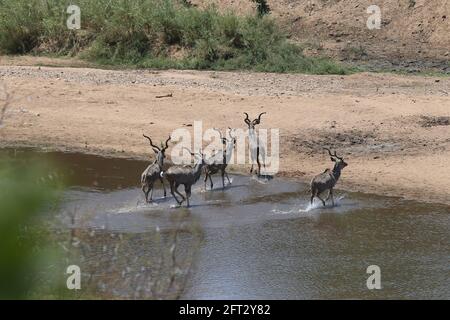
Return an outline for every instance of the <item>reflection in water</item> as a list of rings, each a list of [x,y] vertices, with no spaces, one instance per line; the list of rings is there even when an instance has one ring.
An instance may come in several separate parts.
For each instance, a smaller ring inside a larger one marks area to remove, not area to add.
[[[158,228],[141,233],[132,233],[76,227],[71,230],[67,248],[71,248],[66,264],[80,266],[84,275],[83,286],[83,291],[91,294],[95,297],[133,299],[179,299],[182,293],[201,239],[201,234],[191,225],[184,223],[183,213],[171,218],[177,228],[162,231]]]
[[[145,204],[138,185],[140,172],[148,165],[138,161],[107,159],[86,155],[52,153],[51,158],[65,166],[62,173],[68,178],[71,188],[66,193],[61,215],[66,224],[70,224],[69,213],[76,212],[80,230],[99,230],[99,232],[125,235],[127,248],[121,255],[126,266],[132,268],[138,265],[132,258],[141,256],[156,257],[154,241],[148,239],[156,229],[169,233],[176,229],[175,217],[182,213],[184,225],[196,225],[202,230],[203,238],[198,251],[194,256],[193,268],[186,278],[187,283],[181,297],[197,299],[207,298],[218,299],[250,298],[254,299],[383,298],[450,298],[449,274],[450,240],[450,208],[444,205],[420,203],[359,193],[338,192],[338,206],[324,208],[316,204],[311,207],[306,186],[298,183],[276,179],[262,183],[258,180],[242,176],[234,176],[232,185],[224,191],[220,188],[205,192],[200,181],[194,188],[190,209],[172,207],[175,203],[172,198],[157,198],[154,204]],[[382,290],[369,291],[366,286],[368,265],[380,265],[382,276]],[[188,243],[193,234],[188,232],[180,236],[180,243]],[[111,295],[129,297],[124,286]],[[111,244],[107,250],[113,250],[114,240],[104,242]],[[132,288],[144,280],[128,285]],[[119,270],[114,262],[110,267]]]

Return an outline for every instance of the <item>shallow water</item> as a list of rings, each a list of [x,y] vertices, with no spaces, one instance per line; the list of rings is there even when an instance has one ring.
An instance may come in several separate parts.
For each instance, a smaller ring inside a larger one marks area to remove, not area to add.
[[[155,190],[153,204],[145,204],[139,186],[140,174],[148,164],[138,161],[112,159],[76,154],[52,153],[46,154],[60,165],[60,174],[66,178],[70,187],[65,193],[61,216],[68,221],[67,212],[77,212],[77,221],[83,221],[85,228],[141,235],[152,232],[156,229],[171,230],[178,224],[172,218],[182,211],[185,221],[195,222],[202,230],[203,239],[195,256],[194,265],[182,295],[186,299],[304,299],[419,298],[450,298],[450,207],[437,204],[427,204],[367,194],[336,191],[337,207],[309,206],[307,186],[299,183],[277,179],[266,181],[244,176],[232,175],[232,184],[222,191],[220,177],[214,177],[215,190],[205,192],[202,179],[194,186],[190,209],[178,208],[171,197],[162,198],[162,189]],[[370,265],[378,265],[381,269],[382,290],[368,290],[366,268]],[[33,152],[20,151],[14,156],[18,159],[27,159]],[[131,250],[130,255],[140,255]]]

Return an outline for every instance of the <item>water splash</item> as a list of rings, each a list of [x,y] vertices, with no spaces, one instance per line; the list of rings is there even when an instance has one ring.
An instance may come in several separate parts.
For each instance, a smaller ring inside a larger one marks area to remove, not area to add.
[[[114,209],[108,212],[108,213],[117,214],[125,214],[136,213],[141,211],[148,210],[149,207],[148,206],[144,207],[143,205],[137,205],[135,206],[125,206],[120,208]]]
[[[342,201],[345,197],[345,195],[340,195],[340,196],[334,199],[334,201],[335,205],[333,206],[330,204],[328,204],[324,207],[319,199],[314,199],[313,204],[309,203],[308,203],[306,208],[302,209],[299,209],[299,212],[309,212],[316,209],[325,208],[330,208],[339,207],[341,204],[341,199]]]
[[[274,208],[276,209],[271,210],[272,213],[285,215],[288,214],[298,213],[298,210],[294,209],[292,209],[287,211],[281,210]]]
[[[144,201],[137,200],[136,204],[130,203],[118,208],[115,208],[109,211],[108,212],[108,213],[117,214],[127,214],[143,212],[160,208],[159,202],[165,201],[168,198],[160,197],[162,198],[157,198],[153,199],[153,202],[149,203],[147,203]]]
[[[308,213],[313,211],[317,209],[317,210],[324,209],[332,209],[341,206],[341,202],[344,198],[345,200],[345,195],[342,195],[336,198],[335,199],[335,204],[333,207],[330,202],[329,204],[328,204],[324,207],[320,201],[315,199],[315,200],[312,205],[309,201],[306,205],[306,207],[302,207],[304,204],[295,205],[292,209],[288,210],[279,210],[278,208],[274,208],[271,212],[277,214],[281,214],[285,215],[289,214]]]
[[[314,204],[308,203],[306,208],[302,209],[303,208],[298,209],[298,212],[305,213],[306,213],[319,208],[320,207],[322,207],[322,204],[316,201],[312,203]]]
[[[252,175],[251,178],[251,180],[257,182],[261,184],[267,184],[269,183],[269,179],[261,177],[259,177],[256,175]]]

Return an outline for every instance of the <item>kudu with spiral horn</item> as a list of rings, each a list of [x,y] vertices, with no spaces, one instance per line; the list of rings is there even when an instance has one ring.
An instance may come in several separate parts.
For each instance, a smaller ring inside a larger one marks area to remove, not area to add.
[[[160,147],[153,144],[152,139],[144,134],[144,137],[149,140],[150,145],[156,156],[155,161],[147,167],[141,176],[141,182],[142,190],[144,193],[146,202],[148,203],[152,201],[153,191],[154,187],[154,183],[158,180],[161,182],[164,190],[164,197],[166,197],[166,190],[165,186],[164,181],[160,175],[163,169],[165,157],[165,152],[168,147],[168,144],[171,139],[170,135],[165,144]],[[150,200],[148,197],[150,192]]]
[[[260,113],[258,117],[252,121],[250,121],[248,113],[244,112],[246,116],[244,120],[248,127],[249,142],[251,157],[252,164],[250,172],[251,174],[253,171],[254,165],[257,164],[258,168],[257,174],[260,176],[261,174],[261,166],[260,157],[262,161],[265,169],[266,165],[265,161],[266,155],[266,149],[264,144],[258,136],[255,130],[255,126],[260,124],[262,115],[266,114],[266,112]]]
[[[236,143],[236,138],[231,135],[233,129],[229,128],[228,134],[230,139],[223,137],[221,131],[213,129],[219,132],[223,150],[217,153],[210,158],[215,159],[211,162],[207,161],[205,168],[205,179],[204,177],[205,191],[206,187],[207,180],[209,177],[211,190],[213,186],[212,176],[220,171],[222,179],[222,185],[225,189],[225,176],[227,179],[229,184],[232,184],[226,171],[233,149]]]
[[[186,200],[188,208],[190,206],[189,199],[191,196],[191,190],[192,186],[199,180],[201,175],[202,169],[205,163],[203,154],[199,153],[200,158],[197,161],[194,166],[186,165],[174,165],[168,168],[167,171],[161,172],[161,177],[165,178],[168,180],[170,187],[172,196],[173,196],[179,205],[180,205]],[[179,185],[184,185],[185,191],[186,196],[183,196],[178,190]],[[179,201],[177,197],[176,197],[175,193],[179,195],[183,199]],[[192,156],[196,155],[186,148],[183,148],[189,151]]]
[[[311,204],[313,204],[314,197],[319,198],[322,202],[325,207],[326,201],[331,197],[333,207],[334,205],[333,189],[340,177],[342,169],[348,165],[342,157],[338,157],[335,150],[333,155],[327,147],[323,149],[327,150],[331,158],[331,161],[335,162],[333,170],[327,169],[322,173],[314,177],[311,182]],[[320,197],[321,194],[327,190],[329,190],[328,196],[325,200]]]

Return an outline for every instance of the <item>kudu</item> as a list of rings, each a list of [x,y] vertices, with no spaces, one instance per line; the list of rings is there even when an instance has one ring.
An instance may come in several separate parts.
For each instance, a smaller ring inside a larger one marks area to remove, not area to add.
[[[180,206],[186,199],[188,208],[190,206],[189,199],[191,195],[191,188],[200,178],[203,167],[205,163],[204,156],[201,152],[200,155],[200,159],[196,162],[194,166],[186,165],[174,165],[170,167],[165,171],[161,173],[161,177],[167,179],[170,185],[171,193]],[[179,185],[184,185],[186,197],[181,194],[178,190]],[[176,192],[183,200],[179,201],[175,194]],[[189,151],[192,156],[197,155]]]
[[[258,171],[257,173],[260,177],[261,173],[260,155],[263,162],[264,168],[266,167],[265,160],[266,154],[266,150],[263,142],[259,138],[255,130],[255,126],[260,124],[262,114],[263,116],[266,112],[261,113],[257,118],[250,122],[249,115],[245,112],[243,113],[247,116],[244,120],[248,127],[249,131],[249,143],[251,155],[252,164],[250,172],[251,173],[253,172],[254,164],[257,163],[258,167]]]
[[[327,169],[322,173],[314,177],[311,182],[311,204],[313,204],[314,197],[319,198],[322,202],[324,206],[326,205],[325,201],[331,197],[333,207],[334,205],[333,189],[340,177],[342,169],[348,165],[342,157],[338,157],[335,150],[333,155],[327,147],[323,149],[327,150],[331,158],[331,161],[335,162],[333,170]],[[324,200],[319,196],[328,189],[329,191],[328,197]]]
[[[161,181],[164,191],[164,197],[166,197],[166,190],[165,186],[164,181],[160,175],[163,169],[165,156],[165,152],[168,147],[168,144],[171,139],[170,135],[166,141],[164,146],[159,147],[153,144],[152,139],[144,134],[144,137],[149,140],[150,145],[155,153],[156,157],[155,161],[147,167],[141,176],[141,180],[142,190],[144,193],[146,202],[148,203],[152,201],[153,191],[154,187],[154,183],[159,179]],[[147,198],[150,192],[150,200]]]
[[[205,168],[205,179],[204,177],[205,191],[208,177],[209,178],[211,190],[213,189],[213,185],[212,176],[220,171],[221,172],[222,182],[223,188],[225,188],[225,175],[229,184],[232,184],[226,171],[233,149],[236,143],[236,138],[231,135],[232,130],[233,129],[229,128],[228,134],[230,139],[223,137],[221,131],[214,129],[219,132],[223,150],[219,152],[211,157],[214,161],[210,163],[207,161]],[[220,157],[220,152],[223,155]]]

